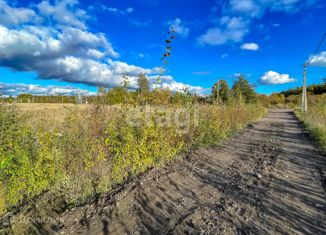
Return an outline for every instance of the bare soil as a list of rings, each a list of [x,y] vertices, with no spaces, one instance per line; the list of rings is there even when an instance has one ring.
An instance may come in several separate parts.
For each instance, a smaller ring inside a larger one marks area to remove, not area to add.
[[[68,234],[326,234],[326,156],[320,152],[302,129],[298,121],[291,110],[271,110],[265,118],[258,122],[250,125],[243,131],[237,134],[218,147],[197,149],[186,156],[181,156],[162,169],[153,169],[115,191],[101,197],[97,200],[78,208],[67,211],[60,215],[61,226],[55,233]]]

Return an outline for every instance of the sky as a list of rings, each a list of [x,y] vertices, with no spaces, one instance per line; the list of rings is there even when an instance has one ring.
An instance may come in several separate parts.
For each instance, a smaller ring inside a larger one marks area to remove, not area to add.
[[[212,86],[219,79],[227,80],[231,87],[238,74],[243,74],[255,88],[258,93],[269,94],[302,85],[303,64],[308,61],[307,75],[308,84],[320,83],[326,76],[326,39],[318,52],[314,53],[326,30],[326,2],[322,0],[228,0],[218,1],[210,0],[200,1],[178,0],[106,0],[22,0],[16,1],[0,0],[0,93],[7,96],[28,93],[39,95],[51,94],[58,95],[96,95],[97,87],[102,86],[109,88],[120,86],[123,82],[123,75],[128,76],[130,89],[137,89],[137,78],[140,73],[146,74],[153,87],[161,71],[162,62],[160,59],[164,53],[169,28],[174,27],[176,37],[172,42],[172,50],[160,85],[175,91],[181,91],[186,87],[192,92],[200,94],[209,94]]]

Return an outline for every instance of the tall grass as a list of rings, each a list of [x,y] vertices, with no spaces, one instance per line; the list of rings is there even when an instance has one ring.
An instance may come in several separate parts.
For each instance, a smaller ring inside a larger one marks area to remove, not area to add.
[[[320,96],[318,100],[309,106],[309,109],[307,113],[303,113],[297,109],[296,113],[297,117],[303,122],[305,126],[312,136],[320,146],[322,148],[326,151],[326,96],[325,94],[321,96]]]
[[[45,117],[42,121],[38,119],[38,110],[34,113],[18,111],[10,107],[0,107],[0,213],[4,213],[14,206],[27,203],[36,196],[46,192],[51,192],[56,198],[60,198],[62,206],[74,206],[82,203],[93,196],[108,191],[132,177],[150,168],[163,165],[180,153],[196,146],[216,145],[237,130],[242,128],[248,123],[260,118],[266,111],[263,107],[253,104],[230,104],[221,106],[205,105],[184,107],[176,106],[156,107],[146,106],[140,107],[122,106],[91,106],[87,107],[71,106],[60,111],[63,121],[57,125],[50,125],[53,120]],[[35,117],[38,121],[32,121]]]

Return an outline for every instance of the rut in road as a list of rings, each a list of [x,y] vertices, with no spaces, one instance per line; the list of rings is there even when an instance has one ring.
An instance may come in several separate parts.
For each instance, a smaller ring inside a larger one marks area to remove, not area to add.
[[[326,202],[325,181],[326,157],[314,147],[312,143],[302,130],[298,121],[290,110],[271,110],[269,114],[262,120],[249,126],[243,131],[228,140],[219,147],[206,149],[199,149],[186,156],[178,158],[168,166],[161,170],[154,169],[129,184],[118,192],[109,194],[103,197],[96,202],[67,212],[61,215],[62,225],[61,234],[179,234],[326,234]]]

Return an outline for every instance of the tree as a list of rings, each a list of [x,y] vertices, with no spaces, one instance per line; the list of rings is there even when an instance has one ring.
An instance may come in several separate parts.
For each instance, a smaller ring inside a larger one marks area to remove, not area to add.
[[[284,94],[273,93],[269,98],[270,98],[270,104],[275,105],[284,104],[285,100],[285,98]]]
[[[171,103],[171,99],[172,93],[169,89],[154,89],[149,95],[149,101],[151,104],[158,105],[166,105],[170,103]]]
[[[149,82],[145,75],[141,73],[142,74],[139,74],[138,82],[139,90],[140,94],[145,95],[149,93]]]
[[[232,92],[235,98],[240,99],[245,99],[243,100],[247,103],[255,103],[256,101],[256,97],[255,92],[253,88],[245,78],[243,75],[240,75],[234,83],[232,88]]]
[[[19,102],[24,103],[30,103],[32,99],[32,95],[30,94],[21,94],[17,96],[17,100],[19,100]]]
[[[212,94],[213,100],[220,100],[224,102],[227,102],[229,98],[230,90],[227,81],[223,80],[220,80],[214,84],[212,88]]]
[[[98,87],[98,95],[103,96],[105,96],[106,92],[105,88],[103,87]]]
[[[107,92],[106,97],[107,102],[111,105],[120,104],[124,103],[126,100],[126,95],[128,95],[128,92],[122,87],[114,87],[116,88],[112,88]]]

